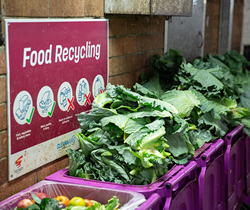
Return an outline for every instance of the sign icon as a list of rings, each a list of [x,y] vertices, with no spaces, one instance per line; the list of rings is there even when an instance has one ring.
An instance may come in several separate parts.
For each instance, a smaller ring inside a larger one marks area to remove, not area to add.
[[[31,100],[29,99],[28,95],[24,95],[19,101],[19,107],[15,112],[15,113],[18,119],[19,118],[21,120],[25,119],[25,117],[29,108],[30,104],[31,104]]]
[[[91,103],[90,99],[89,99],[91,94],[90,91],[88,95],[85,94],[85,96],[86,100],[84,105],[86,106],[88,102],[89,106]]]
[[[71,100],[68,98],[67,99],[67,100],[69,104],[67,111],[71,110],[70,109],[70,107],[73,111],[75,108],[73,104],[74,99],[74,95]]]
[[[50,111],[52,110],[53,106],[54,102],[55,104],[53,92],[51,88],[49,86],[45,86],[43,87],[42,87],[38,94],[37,101],[37,107],[38,113],[39,113],[41,117],[46,117],[50,116]]]
[[[89,97],[90,95],[89,88],[89,84],[87,80],[88,79],[82,78],[78,83],[76,89],[76,99],[79,105],[84,106],[82,105],[86,106],[87,102],[90,104],[91,104]]]
[[[63,88],[60,92],[60,105],[64,107],[67,106],[67,99],[69,98],[70,94],[70,88],[69,87],[67,88],[63,87]]]
[[[67,82],[63,82],[65,83],[62,83],[58,91],[58,94],[57,99],[59,108],[63,111],[68,111],[69,107],[71,107],[72,109],[73,104],[72,104],[74,99],[72,98],[74,97],[73,94],[71,85]]]
[[[48,115],[51,117],[53,113],[56,102],[54,101],[52,108],[50,112],[48,112]]]
[[[103,91],[100,89],[100,93],[103,93],[105,91],[105,87]]]
[[[39,103],[39,107],[41,108],[43,113],[47,113],[48,112],[48,108],[52,105],[52,100],[50,98],[50,91],[46,91],[43,95],[43,96],[40,102]]]
[[[104,92],[105,89],[104,84],[104,80],[102,76],[101,75],[97,75],[94,80],[92,88],[92,90],[94,98],[98,96],[100,93]]]
[[[31,122],[31,120],[33,116],[35,108],[33,107],[30,115],[29,118],[26,119],[26,121],[29,125]]]
[[[19,92],[15,99],[13,107],[13,111],[14,117],[17,123],[22,125],[26,123],[30,123],[33,116],[34,110],[34,109],[31,96],[27,91],[22,91],[20,92]]]

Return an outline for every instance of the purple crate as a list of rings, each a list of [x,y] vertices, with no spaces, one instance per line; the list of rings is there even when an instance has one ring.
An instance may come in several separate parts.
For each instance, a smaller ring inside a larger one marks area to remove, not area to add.
[[[144,203],[139,206],[136,210],[147,210],[156,209],[160,209],[160,204],[159,206],[161,198],[159,195],[160,194],[154,193],[144,202]]]
[[[245,185],[245,140],[243,132],[243,126],[240,125],[226,135],[225,140],[226,146],[226,150],[224,154],[224,175],[225,179],[226,199],[226,205],[228,210],[232,209],[236,209],[237,207],[241,205],[244,193]]]
[[[183,165],[174,165],[166,174],[154,182],[148,185],[138,185],[120,184],[95,180],[90,180],[77,177],[73,177],[68,175],[68,169],[63,169],[45,178],[48,180],[66,183],[71,183],[80,185],[84,185],[97,187],[104,188],[121,190],[128,191],[136,192],[140,193],[144,195],[147,200],[152,194],[157,193],[160,197],[159,205],[155,205],[153,209],[151,210],[157,210],[161,209],[157,206],[162,205],[163,200],[166,196],[166,190],[165,185],[164,183],[169,179],[174,176],[186,166]]]
[[[248,205],[250,206],[250,196],[248,196],[244,195],[243,198],[243,202]]]
[[[171,179],[176,176],[179,176],[179,171],[183,176],[183,173],[186,174],[185,170],[189,170],[189,163],[188,163],[184,165],[175,165],[163,176],[154,182],[148,185],[136,185],[120,184],[108,182],[101,182],[103,181],[85,179],[77,177],[73,177],[68,175],[68,169],[63,169],[53,174],[46,177],[46,180],[50,180],[60,182],[69,183],[80,184],[91,186],[107,188],[114,189],[129,191],[141,193],[145,196],[147,200],[152,194],[157,193],[160,197],[161,198],[158,203],[158,204],[153,206],[152,210],[158,210],[163,208],[169,189],[166,189],[166,187],[165,182]],[[201,148],[195,151],[195,155],[193,159],[198,156],[206,150],[213,143],[205,143]],[[173,195],[174,191],[176,191],[176,189],[172,192],[171,190],[171,196]],[[177,187],[179,191],[182,187]],[[197,185],[197,183],[195,181],[195,185]],[[178,182],[178,186],[181,184],[179,183]],[[181,182],[182,186],[183,188],[183,182],[182,184]],[[194,184],[190,184],[191,185],[189,186],[194,185]]]
[[[246,180],[245,179],[246,183],[245,181],[246,184],[246,195],[249,196],[250,196],[250,139],[246,134],[245,138],[246,148],[246,176],[245,174]]]
[[[1,202],[0,203],[0,210],[13,210],[17,205],[19,201],[25,198],[32,199],[31,194],[37,194],[41,192],[45,193],[52,198],[61,195],[67,196],[70,199],[76,196],[86,198],[91,200],[95,200],[103,204],[107,204],[109,199],[116,195],[119,199],[120,206],[119,209],[122,210],[130,210],[138,208],[139,205],[145,202],[145,198],[141,193],[123,191],[110,189],[98,188],[89,186],[79,185],[49,181],[42,181],[16,194]]]
[[[223,150],[224,142],[221,138],[212,143],[207,147],[205,152],[197,157],[196,160],[198,164],[199,173],[198,177],[199,189],[199,209],[208,210],[226,210],[225,195],[224,169],[224,161]]]
[[[195,161],[189,161],[182,170],[179,171],[176,175],[165,182],[165,188],[167,189],[166,194],[166,198],[164,206],[162,209],[165,210],[175,210],[179,209],[184,210],[198,210],[198,182],[196,178],[196,174],[197,164]]]

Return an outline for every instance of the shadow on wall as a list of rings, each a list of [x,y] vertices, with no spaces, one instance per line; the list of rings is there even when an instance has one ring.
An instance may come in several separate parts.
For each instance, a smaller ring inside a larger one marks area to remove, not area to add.
[[[249,62],[250,60],[250,45],[244,45],[244,55]],[[247,69],[250,70],[250,66],[248,66]]]

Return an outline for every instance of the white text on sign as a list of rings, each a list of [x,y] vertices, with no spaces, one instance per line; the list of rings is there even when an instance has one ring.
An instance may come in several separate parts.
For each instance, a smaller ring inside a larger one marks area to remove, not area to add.
[[[88,41],[87,40],[86,45],[71,47],[64,47],[61,45],[56,45],[55,50],[55,54],[54,59],[55,57],[55,63],[60,62],[64,62],[68,60],[71,61],[75,61],[73,62],[78,63],[80,59],[89,58],[94,58],[99,61],[101,49],[101,44],[97,44],[95,45],[90,43],[92,42]],[[53,48],[52,43],[47,50],[40,49],[39,51],[33,50],[29,47],[24,48],[23,53],[23,67],[27,67],[26,66],[28,62],[31,66],[47,64],[51,64],[52,62],[52,50]]]

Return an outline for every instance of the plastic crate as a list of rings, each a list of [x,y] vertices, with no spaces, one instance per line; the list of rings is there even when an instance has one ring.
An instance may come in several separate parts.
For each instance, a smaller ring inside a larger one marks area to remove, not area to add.
[[[244,193],[245,185],[245,138],[243,132],[243,126],[239,125],[225,136],[225,142],[226,146],[224,156],[224,171],[226,195],[226,206],[228,210],[237,209],[241,205]]]
[[[224,169],[224,161],[223,150],[224,142],[222,139],[218,139],[208,146],[205,151],[196,158],[198,164],[198,168],[199,198],[199,209],[208,210],[226,210],[225,195]]]
[[[139,206],[136,210],[147,210],[156,209],[160,209],[160,204],[161,196],[160,198],[159,194],[155,193],[153,193],[144,203]]]
[[[246,176],[245,185],[246,183],[245,187],[246,186],[245,188],[245,192],[247,196],[250,196],[250,139],[246,134],[245,138],[246,148],[246,173],[245,178]]]
[[[0,203],[0,210],[13,210],[17,205],[19,201],[25,198],[32,199],[31,194],[37,194],[41,192],[47,194],[50,198],[62,195],[66,196],[70,199],[76,196],[86,198],[91,200],[95,200],[103,204],[107,204],[109,199],[110,199],[114,196],[118,196],[120,205],[119,210],[132,210],[137,208],[141,204],[145,201],[145,197],[139,193],[122,191],[110,189],[99,188],[88,186],[71,184],[67,183],[62,183],[50,181],[42,181],[16,194],[1,202]]]
[[[224,140],[220,139],[213,142],[205,143],[202,147],[195,151],[195,155],[193,159],[196,162],[190,162],[190,165],[181,171],[173,178],[166,182],[166,188],[170,190],[167,191],[167,196],[164,208],[164,210],[194,210],[209,209],[204,206],[209,196],[216,194],[212,191],[207,192],[207,187],[205,190],[204,186],[210,180],[209,177],[215,175],[217,180],[223,182],[223,178],[222,176],[224,168],[223,161],[223,150]],[[218,195],[217,199],[219,199],[221,203],[225,197]],[[216,168],[220,168],[221,170],[217,172],[213,171]],[[198,175],[199,171],[199,179],[197,179]],[[223,191],[224,187],[219,191]],[[223,205],[225,207],[225,200]],[[208,194],[204,195],[204,192]],[[204,205],[202,204],[204,199]],[[215,208],[209,208],[212,209],[217,209]]]
[[[182,178],[185,173],[187,172],[184,171],[189,171],[190,165],[191,163],[191,169],[195,168],[197,164],[193,161],[190,162],[184,165],[174,165],[168,173],[167,173],[156,181],[148,185],[136,185],[120,184],[108,182],[104,182],[96,180],[90,180],[77,177],[73,177],[68,175],[68,171],[67,169],[63,169],[45,178],[48,180],[67,183],[71,183],[80,185],[84,185],[104,188],[113,189],[136,192],[140,193],[144,195],[146,199],[149,199],[151,195],[155,193],[159,195],[160,199],[157,204],[153,206],[152,210],[159,210],[163,208],[166,198],[170,189],[167,189],[166,185],[166,181],[170,180],[181,175]]]
[[[177,195],[179,191],[183,190],[184,187],[186,192],[190,187],[197,190],[198,182],[195,178],[190,178],[192,179],[186,177],[187,173],[190,169],[190,161],[192,170],[197,167],[197,163],[193,162],[198,156],[206,151],[213,143],[205,143],[200,149],[196,150],[194,158],[184,165],[174,165],[168,172],[168,173],[163,176],[156,181],[148,185],[136,185],[120,184],[108,182],[101,182],[103,181],[85,179],[77,177],[73,177],[68,175],[68,169],[63,169],[53,174],[46,177],[46,180],[50,180],[60,182],[79,184],[98,187],[122,190],[136,192],[141,193],[146,197],[144,198],[149,199],[152,194],[157,194],[161,198],[152,206],[151,210],[159,210],[163,208],[167,209],[174,205],[180,195],[181,194]],[[181,184],[180,182],[172,189],[166,187],[166,182],[172,186],[171,180],[175,179],[180,180],[180,176],[182,180]],[[174,195],[175,199],[172,203],[174,204],[165,204],[166,198],[171,199]],[[195,203],[198,199],[198,195],[195,191],[194,197]],[[150,199],[154,198],[152,202],[156,202],[155,201],[157,197],[156,195]],[[150,201],[147,201],[144,206]],[[196,172],[192,172],[193,175]],[[165,206],[169,205],[169,207]],[[185,177],[185,179],[182,178]]]
[[[175,176],[171,178],[165,183],[166,193],[166,199],[164,207],[161,209],[166,210],[198,210],[198,182],[196,178],[196,176],[197,162],[193,161],[189,161],[183,169],[178,172]]]
[[[159,200],[157,205],[154,205],[154,209],[153,207],[152,210],[157,210],[161,209],[162,203],[165,197],[166,197],[166,193],[165,182],[176,175],[177,173],[185,168],[185,165],[174,165],[166,174],[154,182],[148,185],[138,185],[120,184],[109,182],[104,182],[102,181],[85,179],[77,177],[73,177],[68,175],[68,169],[63,169],[45,178],[48,180],[66,183],[71,183],[80,185],[84,185],[97,187],[127,191],[135,192],[140,193],[144,195],[147,200],[152,194],[157,193],[160,197],[161,199]]]

